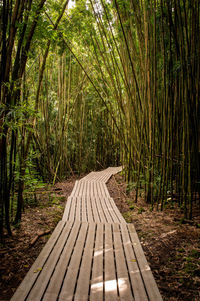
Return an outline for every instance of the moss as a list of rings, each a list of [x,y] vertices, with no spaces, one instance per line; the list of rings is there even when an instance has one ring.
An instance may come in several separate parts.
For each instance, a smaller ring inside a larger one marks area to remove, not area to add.
[[[124,218],[127,223],[131,223],[132,221],[131,212],[124,212],[123,215]]]
[[[177,252],[182,253],[186,252],[185,251],[185,249],[181,248],[177,250]]]
[[[192,258],[199,259],[200,257],[200,251],[195,249],[193,249],[190,253],[190,255]]]
[[[191,262],[187,262],[184,267],[184,270],[187,274],[194,275],[194,274],[197,269],[195,264]]]
[[[138,210],[138,214],[143,214],[141,213],[145,212],[145,209],[142,207],[141,206]]]

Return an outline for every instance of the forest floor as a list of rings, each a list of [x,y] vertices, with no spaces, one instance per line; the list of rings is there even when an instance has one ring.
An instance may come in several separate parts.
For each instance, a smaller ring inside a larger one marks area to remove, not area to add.
[[[126,185],[120,175],[115,175],[108,183],[108,187],[110,194],[114,199],[119,209],[127,222],[132,222],[135,226],[146,256],[164,300],[175,301],[195,301],[200,300],[200,229],[195,225],[200,224],[200,216],[199,212],[195,212],[195,224],[183,224],[182,215],[176,208],[166,208],[164,212],[155,211],[150,210],[150,206],[145,203],[143,198],[139,197],[137,204],[134,203],[134,192],[126,194]],[[4,245],[0,245],[0,301],[5,301],[9,300],[44,246],[53,230],[62,216],[67,198],[71,193],[76,179],[70,179],[62,183],[58,183],[53,187],[37,191],[34,198],[29,197],[29,206],[26,207],[20,228],[13,228],[13,237],[6,237]]]

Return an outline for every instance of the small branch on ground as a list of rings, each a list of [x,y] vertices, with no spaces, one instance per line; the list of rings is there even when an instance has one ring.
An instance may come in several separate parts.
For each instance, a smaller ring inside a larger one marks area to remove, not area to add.
[[[50,230],[45,230],[47,231],[38,232],[36,236],[34,237],[30,243],[30,246],[33,246],[39,238],[50,233],[52,231]]]

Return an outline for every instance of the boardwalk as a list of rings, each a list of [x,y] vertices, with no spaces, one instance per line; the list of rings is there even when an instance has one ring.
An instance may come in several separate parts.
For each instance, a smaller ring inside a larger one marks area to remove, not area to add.
[[[13,301],[28,300],[36,301],[43,300],[47,301],[88,300],[94,301],[139,300],[144,301],[148,300],[153,301],[162,300],[156,284],[142,249],[135,229],[132,224],[127,224],[118,210],[106,187],[106,183],[111,176],[121,170],[121,168],[109,168],[100,172],[92,172],[79,181],[76,181],[74,188],[67,202],[62,221],[59,222],[51,237],[14,295],[11,300]]]

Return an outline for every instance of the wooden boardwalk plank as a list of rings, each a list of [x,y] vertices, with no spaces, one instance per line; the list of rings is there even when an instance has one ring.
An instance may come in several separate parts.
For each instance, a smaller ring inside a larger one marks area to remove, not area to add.
[[[83,200],[79,197],[76,197],[76,202],[75,217],[75,221],[81,221],[82,219],[82,217],[81,208],[82,210],[81,205],[82,207],[81,200]]]
[[[105,183],[101,183],[101,186],[103,191],[102,195],[104,195],[106,197],[110,198],[110,195],[108,191],[107,187]]]
[[[103,221],[105,222],[112,223],[113,221],[112,215],[110,213],[107,206],[106,201],[106,200],[102,197],[96,200],[100,203],[105,216],[106,220]]]
[[[71,196],[75,195],[77,192],[78,187],[79,183],[79,181],[75,181],[75,184],[73,189],[71,193]]]
[[[115,215],[118,221],[116,222],[125,223],[126,223],[125,220],[118,209],[113,199],[112,198],[108,198],[107,201],[110,207],[110,211],[113,212],[113,218]]]
[[[95,201],[97,206],[98,214],[99,214],[100,222],[105,222],[103,223],[107,222],[107,221],[104,209],[102,208],[101,203],[99,197],[95,197]]]
[[[104,225],[102,224],[97,224],[95,241],[95,245],[93,258],[93,262],[91,279],[90,296],[90,300],[93,301],[103,301],[104,280],[103,264],[104,256]]]
[[[77,204],[77,199],[76,197],[72,197],[71,200],[71,205],[70,209],[69,218],[70,221],[74,221],[75,219],[76,210]]]
[[[114,256],[114,252],[112,240],[112,231],[111,224],[105,224],[105,237],[104,256],[104,281],[105,301],[116,301],[118,298],[118,293],[117,282],[115,264]]]
[[[97,222],[101,222],[100,217],[98,210],[97,204],[96,203],[96,199],[95,197],[91,197],[92,211],[93,211],[94,221]]]
[[[92,207],[91,197],[88,196],[86,199],[87,205],[87,218],[88,222],[94,222],[94,217]]]
[[[69,220],[69,215],[72,203],[71,201],[71,197],[68,197],[64,212],[62,219],[62,220],[66,221]]]
[[[81,198],[82,207],[81,205],[82,211],[82,217],[81,221],[84,222],[88,222],[88,215],[87,200],[88,196],[84,197]]]

